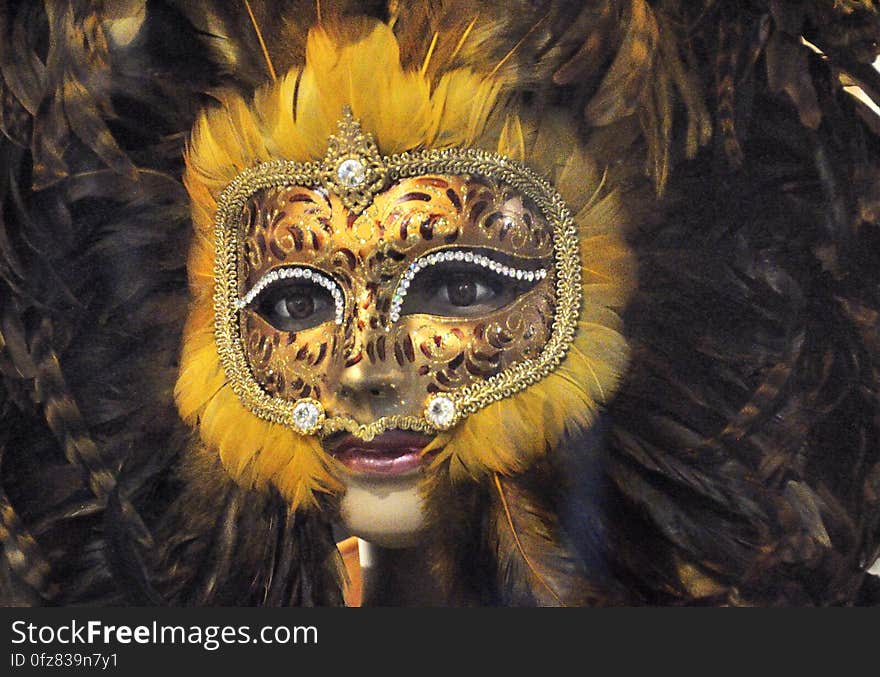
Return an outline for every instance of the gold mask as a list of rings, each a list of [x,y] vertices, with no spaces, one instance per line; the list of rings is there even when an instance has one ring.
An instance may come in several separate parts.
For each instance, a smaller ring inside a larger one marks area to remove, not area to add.
[[[343,429],[366,441],[393,427],[431,434],[449,428],[484,406],[522,390],[552,371],[562,360],[572,340],[581,303],[580,264],[577,235],[566,205],[548,184],[525,167],[499,155],[471,149],[413,152],[382,158],[372,140],[346,110],[322,163],[268,162],[245,171],[222,193],[216,217],[215,304],[217,348],[230,383],[246,407],[260,418],[290,426],[300,433],[326,436]]]

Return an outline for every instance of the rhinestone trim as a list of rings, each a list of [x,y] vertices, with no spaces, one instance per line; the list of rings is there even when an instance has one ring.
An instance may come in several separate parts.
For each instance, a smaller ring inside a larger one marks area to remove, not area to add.
[[[263,275],[246,294],[237,301],[237,309],[241,310],[250,304],[261,292],[274,283],[282,279],[299,279],[313,283],[326,289],[333,297],[335,308],[335,324],[342,324],[344,313],[344,298],[342,290],[332,278],[311,268],[295,267],[273,269]]]
[[[546,278],[548,272],[543,268],[531,270],[514,268],[502,264],[486,256],[460,249],[451,249],[426,255],[411,263],[407,271],[403,274],[392,298],[389,314],[391,323],[396,322],[400,319],[400,312],[412,281],[419,272],[427,268],[444,262],[459,261],[470,263],[483,267],[503,276],[518,280],[534,281]]]

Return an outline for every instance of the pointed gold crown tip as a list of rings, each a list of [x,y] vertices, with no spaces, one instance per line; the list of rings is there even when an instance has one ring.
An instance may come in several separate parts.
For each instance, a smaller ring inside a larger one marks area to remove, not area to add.
[[[354,116],[351,107],[347,105],[343,107],[341,119],[337,122],[337,133],[329,137],[327,152],[322,162],[321,181],[326,189],[339,197],[347,208],[357,214],[361,213],[373,200],[376,194],[385,188],[387,168],[379,152],[378,147],[372,135],[363,131],[361,124]]]

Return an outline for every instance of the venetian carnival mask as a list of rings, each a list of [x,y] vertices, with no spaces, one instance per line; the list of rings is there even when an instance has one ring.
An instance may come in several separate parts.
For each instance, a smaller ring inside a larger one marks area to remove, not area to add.
[[[383,157],[347,110],[321,164],[267,163],[244,174],[223,194],[217,220],[217,340],[228,376],[245,405],[257,416],[288,425],[301,433],[325,436],[343,429],[367,441],[391,427],[430,433],[448,429],[486,404],[525,388],[558,365],[571,341],[580,300],[577,242],[569,212],[550,186],[521,165],[494,154],[455,149]],[[373,380],[372,395],[346,385]]]
[[[598,406],[612,393],[627,355],[617,313],[632,283],[632,261],[615,222],[626,214],[618,195],[601,196],[603,172],[564,123],[547,126],[564,137],[544,141],[524,109],[500,104],[502,77],[462,68],[433,71],[404,64],[391,26],[379,22],[336,27],[352,33],[343,39],[318,27],[308,37],[305,65],[257,92],[252,102],[227,93],[196,122],[184,180],[190,193],[195,232],[188,262],[192,300],[175,395],[181,416],[198,429],[205,453],[217,454],[226,470],[242,484],[276,486],[293,507],[317,505],[317,495],[342,493],[341,468],[328,447],[344,433],[366,442],[400,430],[429,440],[422,452],[433,455],[432,466],[459,478],[519,471],[568,433],[589,425]]]

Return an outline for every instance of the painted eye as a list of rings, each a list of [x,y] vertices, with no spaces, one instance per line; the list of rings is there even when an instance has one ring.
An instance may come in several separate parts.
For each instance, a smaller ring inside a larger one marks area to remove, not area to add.
[[[278,330],[292,332],[300,331],[334,319],[335,307],[333,296],[325,288],[316,284],[303,282],[281,282],[269,286],[256,298],[252,308]]]
[[[335,280],[327,274],[315,269],[297,266],[274,269],[266,273],[238,302],[238,309],[248,308],[260,315],[270,324],[281,331],[295,332],[313,327],[333,319],[336,324],[341,324],[344,311],[344,294]]]
[[[292,332],[310,328],[331,320],[341,325],[345,304],[345,298],[340,287],[332,277],[318,270],[297,266],[272,270],[265,274],[238,302],[238,308],[249,308],[278,330]]]
[[[437,291],[438,300],[442,301],[454,306],[463,308],[486,302],[497,293],[481,276],[468,272],[451,273],[448,279],[441,282]]]
[[[285,290],[272,307],[272,312],[279,317],[292,320],[305,320],[312,316],[322,305],[319,299],[316,299],[311,290],[299,288]]]
[[[471,252],[465,257],[457,258],[440,255],[438,259],[429,259],[430,264],[413,272],[411,278],[402,282],[403,300],[398,314],[403,315],[422,313],[448,317],[470,317],[489,313],[508,304],[533,287],[539,278],[532,274],[530,279],[511,278],[506,272],[510,270],[509,266],[498,264],[479,254]],[[392,312],[392,320],[398,315]]]

